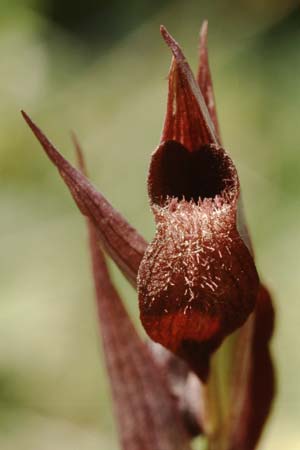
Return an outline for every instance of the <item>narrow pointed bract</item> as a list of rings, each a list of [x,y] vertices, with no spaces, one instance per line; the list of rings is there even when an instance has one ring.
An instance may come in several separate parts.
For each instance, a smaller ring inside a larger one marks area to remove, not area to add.
[[[175,402],[167,386],[166,381],[158,366],[154,362],[150,351],[138,335],[110,278],[104,255],[99,245],[98,237],[93,223],[88,219],[88,226],[92,264],[100,328],[105,359],[110,380],[121,445],[123,450],[190,450],[188,434],[186,432]],[[82,153],[76,137],[75,142],[79,163],[83,172],[84,162]]]
[[[156,235],[146,252],[139,269],[138,288],[141,320],[150,337],[186,360],[204,382],[208,378],[210,354],[221,344],[223,338],[242,325],[254,308],[258,287],[258,278],[253,259],[237,230],[237,208],[240,190],[238,176],[233,162],[220,145],[202,95],[179,46],[163,27],[162,34],[172,51],[175,59],[171,67],[167,112],[161,144],[152,156],[148,180],[149,197],[156,223]]]
[[[42,132],[33,122],[24,111],[22,113],[24,118],[44,149],[49,158],[55,165],[70,191],[81,212],[86,216],[90,218],[95,227],[99,239],[109,254],[134,287],[136,286],[136,278],[139,265],[144,253],[147,243],[143,238],[111,205],[92,185],[86,177],[76,169],[63,157]]]
[[[216,133],[220,139],[220,132],[217,115],[213,86],[210,68],[209,65],[207,43],[208,26],[208,22],[204,21],[201,28],[200,32],[199,51],[199,65],[197,77],[197,81],[199,85],[201,91],[205,100],[206,105],[215,128]]]
[[[273,333],[274,325],[274,311],[270,295],[267,289],[261,285],[259,291],[255,310],[251,321],[241,330],[236,343],[236,350],[233,364],[235,368],[232,375],[231,392],[231,401],[233,406],[230,412],[228,424],[228,434],[226,450],[252,450],[255,448],[271,408],[275,390],[274,370],[269,347],[269,343]]]

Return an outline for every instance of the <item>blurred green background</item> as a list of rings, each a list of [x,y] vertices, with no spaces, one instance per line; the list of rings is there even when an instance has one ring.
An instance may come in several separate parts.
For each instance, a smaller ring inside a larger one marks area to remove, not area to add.
[[[150,154],[158,143],[165,110],[170,53],[159,36],[159,24],[164,23],[182,45],[193,67],[197,64],[197,39],[201,21],[208,17],[210,56],[223,139],[239,170],[248,220],[252,233],[260,274],[273,292],[277,311],[276,333],[271,344],[277,368],[278,393],[272,414],[260,445],[261,450],[300,449],[299,332],[300,328],[299,279],[300,243],[300,126],[300,8],[297,1],[247,0],[217,1],[160,1],[142,0],[120,1],[0,0],[0,99],[0,209],[1,213],[0,230],[0,450],[114,450],[118,448],[108,386],[99,343],[84,223],[66,189],[18,113],[24,108],[71,161],[74,157],[69,132],[75,129],[87,154],[91,178],[116,207],[150,240],[154,232],[153,221],[148,204],[145,183]],[[136,295],[113,267],[113,274],[133,316],[137,317]]]

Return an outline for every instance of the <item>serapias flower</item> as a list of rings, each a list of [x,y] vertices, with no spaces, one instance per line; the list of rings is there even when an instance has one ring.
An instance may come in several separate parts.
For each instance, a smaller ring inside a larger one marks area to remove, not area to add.
[[[241,206],[239,180],[235,166],[221,143],[207,52],[207,23],[204,22],[200,36],[200,64],[196,81],[178,44],[162,26],[161,32],[173,55],[169,78],[169,89],[166,118],[159,146],[152,155],[148,179],[148,192],[156,224],[156,235],[149,245],[91,184],[83,173],[70,165],[24,112],[23,116],[63,178],[80,210],[88,219],[95,282],[104,349],[113,391],[123,450],[169,450],[190,449],[189,442],[191,435],[201,431],[207,435],[212,447],[224,450],[251,450],[255,447],[270,408],[274,391],[274,374],[268,345],[273,331],[274,314],[270,296],[259,280],[254,261],[253,252]],[[187,364],[179,376],[183,389],[174,391],[174,382],[162,373],[171,367],[157,363],[155,352],[150,352],[136,332],[109,277],[101,248],[115,261],[125,276],[138,291],[141,321],[149,336],[174,354],[170,359],[178,368],[176,357],[183,358]],[[209,417],[211,413],[204,388],[210,374],[210,357],[226,337],[238,329],[230,356],[231,381],[228,387],[230,407],[215,430]],[[198,375],[203,384],[193,385],[194,398],[192,403],[182,402],[189,371],[188,367]],[[204,389],[200,408],[195,407],[197,396]],[[75,142],[82,166],[80,146]]]
[[[178,45],[163,27],[162,33],[174,56],[169,76],[169,95],[167,113],[160,145],[152,156],[148,180],[149,196],[157,227],[155,238],[148,247],[139,269],[138,288],[142,322],[150,337],[185,359],[204,381],[208,376],[209,355],[220,345],[224,337],[242,325],[254,309],[259,284],[255,264],[248,248],[239,233],[237,223],[237,213],[240,190],[238,177],[234,164],[221,145],[201,91]],[[205,79],[204,91],[209,92]]]

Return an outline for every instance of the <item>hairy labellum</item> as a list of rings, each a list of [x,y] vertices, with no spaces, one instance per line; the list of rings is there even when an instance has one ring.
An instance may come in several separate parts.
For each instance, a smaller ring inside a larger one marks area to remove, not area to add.
[[[167,141],[161,145],[153,155],[149,173],[149,193],[157,227],[155,238],[148,248],[140,266],[138,281],[139,297],[142,323],[152,339],[184,358],[203,380],[207,379],[210,354],[219,346],[225,336],[241,326],[254,308],[258,284],[258,278],[252,257],[237,231],[236,218],[239,184],[235,168],[231,160],[222,148],[212,144],[203,146],[191,153],[176,141]]]

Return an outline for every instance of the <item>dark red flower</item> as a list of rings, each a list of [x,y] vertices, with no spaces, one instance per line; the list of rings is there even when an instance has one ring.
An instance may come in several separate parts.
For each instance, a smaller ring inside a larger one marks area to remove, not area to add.
[[[225,337],[243,324],[254,308],[257,295],[259,282],[253,259],[247,246],[239,233],[237,225],[237,215],[240,190],[238,176],[233,162],[221,146],[204,99],[180,48],[163,27],[162,33],[174,56],[169,76],[169,93],[167,113],[160,145],[152,156],[148,181],[149,196],[157,227],[154,240],[148,247],[139,269],[138,288],[142,323],[150,337],[184,358],[203,380],[207,379],[210,354],[217,348]],[[201,69],[199,77],[206,87],[203,91],[209,94],[210,77]],[[202,65],[207,68],[207,62],[202,56]],[[201,55],[206,54],[202,48]],[[213,103],[209,106],[214,110]]]
[[[95,284],[103,344],[116,407],[122,445],[125,450],[157,449],[168,450],[190,449],[189,436],[202,430],[217,447],[226,450],[254,450],[270,408],[274,391],[274,373],[268,345],[273,331],[274,314],[270,296],[259,280],[241,204],[239,180],[235,166],[221,143],[207,52],[207,24],[205,21],[200,34],[200,65],[196,81],[178,44],[162,26],[161,32],[173,55],[169,78],[169,91],[166,117],[159,147],[152,155],[148,180],[149,197],[156,224],[156,234],[150,246],[91,184],[85,175],[70,165],[24,112],[23,116],[63,178],[80,210],[88,219]],[[219,422],[217,431],[213,429],[206,383],[209,376],[210,357],[228,335],[238,329],[230,357],[231,375],[229,390],[230,408]],[[115,262],[133,286],[138,288],[141,321],[150,337],[172,352],[161,359],[144,344],[137,334],[109,277],[101,247]],[[190,383],[189,370],[176,356],[183,358],[204,384]],[[83,162],[79,146],[75,141],[82,166]]]

